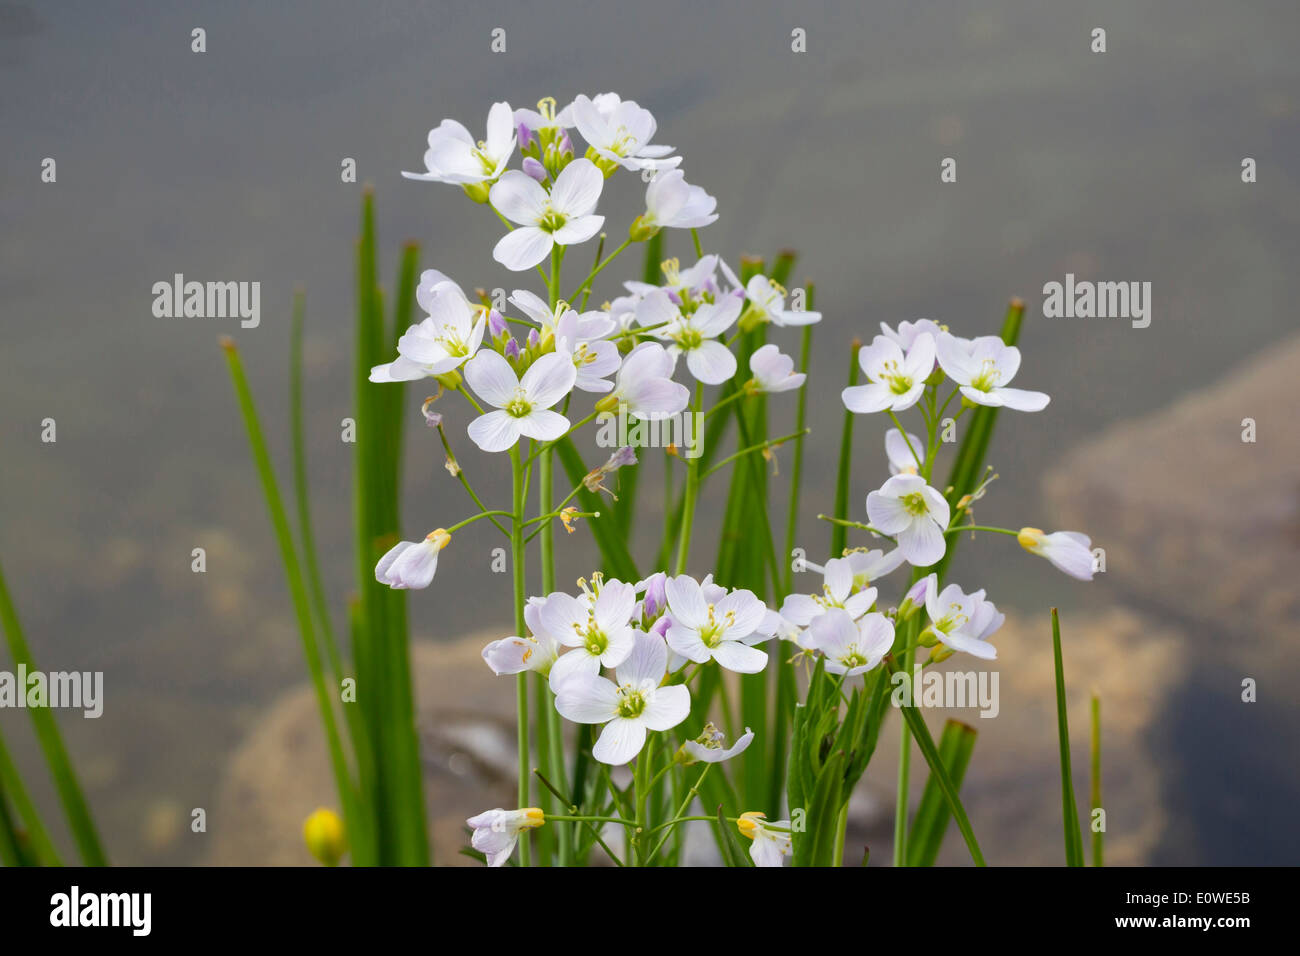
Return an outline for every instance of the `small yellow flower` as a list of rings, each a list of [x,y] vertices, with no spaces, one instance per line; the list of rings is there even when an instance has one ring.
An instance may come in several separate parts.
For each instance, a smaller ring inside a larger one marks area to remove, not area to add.
[[[326,866],[337,866],[340,860],[347,850],[347,842],[343,822],[337,814],[327,808],[319,808],[306,818],[303,828],[304,840],[308,849],[315,858]]]

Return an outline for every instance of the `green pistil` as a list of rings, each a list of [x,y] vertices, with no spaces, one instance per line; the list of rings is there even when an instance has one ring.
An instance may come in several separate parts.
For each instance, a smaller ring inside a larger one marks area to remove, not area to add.
[[[703,343],[703,337],[700,332],[692,328],[687,327],[677,334],[676,341],[679,346],[682,350],[687,351],[697,348]]]
[[[550,233],[557,231],[566,223],[566,217],[562,214],[557,212],[553,209],[548,208],[546,212],[538,222],[538,227],[544,231]]]
[[[988,392],[998,384],[1001,375],[991,359],[984,359],[982,364],[980,373],[972,379],[971,386],[981,391]]]
[[[916,516],[924,515],[929,511],[922,492],[914,492],[902,496],[899,500],[902,504],[909,514]]]
[[[527,399],[526,394],[522,388],[518,388],[513,397],[506,405],[503,409],[510,415],[517,418],[521,418],[526,416],[532,411],[532,404]]]
[[[634,718],[639,716],[644,712],[646,705],[645,697],[642,692],[633,690],[629,687],[624,687],[619,689],[619,699],[617,708],[618,716],[622,718]]]

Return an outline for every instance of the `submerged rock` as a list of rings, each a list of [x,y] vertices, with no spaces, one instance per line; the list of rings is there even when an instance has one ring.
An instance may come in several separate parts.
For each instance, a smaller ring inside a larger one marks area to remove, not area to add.
[[[1075,771],[1082,819],[1086,818],[1088,771],[1088,688],[1097,688],[1103,699],[1103,749],[1108,861],[1116,863],[1141,863],[1162,833],[1161,766],[1145,740],[1169,689],[1181,681],[1177,635],[1131,612],[1116,610],[1062,622]],[[971,724],[980,734],[962,794],[988,859],[996,863],[1051,864],[1062,862],[1058,757],[1050,629],[1044,620],[1010,619],[996,638],[1000,660],[987,664],[959,655],[940,666],[944,670],[989,670],[998,672],[998,716],[985,720],[973,709],[927,711],[927,719],[937,736],[947,715]],[[492,636],[483,634],[445,645],[415,643],[413,658],[429,820],[437,865],[463,865],[464,819],[489,807],[513,806],[515,779],[513,680],[495,677],[482,662],[479,651]],[[305,685],[284,695],[234,755],[208,828],[214,845],[209,862],[220,864],[314,865],[301,840],[302,821],[317,807],[337,804],[313,694]],[[876,866],[889,862],[894,784],[897,762],[898,719],[891,713],[876,756],[853,800],[847,862],[860,859],[862,845],[871,845]],[[718,860],[704,826],[689,839],[689,861],[704,864]],[[940,862],[961,863],[969,859],[954,825],[950,827]],[[918,801],[927,775],[923,759],[913,754],[913,799]]]
[[[483,645],[501,635],[492,631],[447,644],[412,643],[412,661],[428,818],[437,865],[478,865],[458,852],[466,844],[465,819],[487,808],[513,805],[515,783],[514,678],[496,677],[480,658]],[[315,865],[300,836],[304,819],[319,806],[338,808],[314,691],[306,684],[286,693],[257,724],[257,728],[233,754],[208,826],[213,846],[208,862],[219,865]]]
[[[1169,772],[1148,733],[1186,674],[1180,662],[1181,635],[1134,612],[1114,608],[1095,614],[1062,617],[1062,653],[1066,680],[1072,764],[1081,827],[1088,825],[1090,697],[1094,690],[1101,698],[1103,808],[1106,812],[1105,857],[1107,865],[1141,865],[1161,839],[1167,824],[1162,797]],[[1005,625],[991,639],[998,649],[998,660],[984,663],[960,653],[937,667],[942,671],[997,671],[998,715],[981,719],[978,709],[929,709],[924,712],[936,742],[948,717],[970,725],[979,733],[960,795],[988,864],[1064,865],[1059,752],[1050,618],[1045,612],[1040,619],[1009,615]],[[873,865],[887,865],[892,858],[893,814],[900,720],[891,713],[876,753],[852,804],[846,860],[860,860],[863,845],[870,847]],[[949,822],[939,864],[968,864],[972,861],[954,822]],[[915,748],[911,757],[912,810],[919,802],[929,771]],[[1085,852],[1092,834],[1084,829]]]
[[[1107,555],[1105,581],[1144,607],[1158,606],[1183,620],[1210,623],[1227,638],[1219,650],[1254,673],[1290,661],[1293,631],[1300,618],[1300,589],[1295,586],[1295,565],[1300,553],[1300,431],[1296,370],[1300,365],[1300,337],[1275,346],[1217,382],[1159,412],[1112,429],[1069,452],[1044,482],[1047,496],[1063,527],[1086,530]]]

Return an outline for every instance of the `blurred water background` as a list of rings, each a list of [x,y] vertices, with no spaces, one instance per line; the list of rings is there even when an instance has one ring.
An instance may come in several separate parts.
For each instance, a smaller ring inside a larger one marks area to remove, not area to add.
[[[353,260],[361,187],[339,181],[344,156],[375,186],[385,283],[391,283],[401,242],[418,240],[423,260],[471,287],[525,284],[490,259],[500,223],[451,188],[401,180],[399,170],[420,168],[427,129],[452,116],[480,135],[489,103],[615,90],[653,110],[689,177],[718,197],[721,220],[703,232],[706,246],[731,258],[797,248],[796,279],[814,278],[825,322],[816,332],[802,545],[821,560],[829,535],[811,519],[830,507],[849,340],[900,320],[932,317],[967,335],[993,333],[1012,294],[1029,302],[1019,386],[1049,390],[1055,401],[1043,415],[1003,415],[991,460],[1000,476],[979,514],[983,523],[1056,525],[1041,496],[1040,480],[1070,446],[1189,394],[1295,331],[1294,288],[1300,218],[1300,9],[1293,3],[767,3],[257,3],[0,3],[0,323],[0,555],[42,667],[105,671],[107,703],[101,720],[61,719],[116,862],[194,863],[234,820],[214,821],[203,839],[189,834],[190,808],[209,807],[229,753],[255,726],[263,708],[304,673],[291,610],[217,338],[238,340],[274,443],[287,451],[287,317],[293,287],[307,288],[307,393],[314,504],[325,575],[339,601],[350,587],[350,447],[339,440],[339,421],[350,414]],[[1275,692],[1249,712],[1207,703],[1199,688],[1217,677],[1220,632],[1193,619],[1179,622],[1192,668],[1153,726],[1168,834],[1146,857],[1160,863],[1296,862],[1295,710]],[[488,572],[489,525],[459,534],[431,589],[410,601],[413,633],[436,641],[511,620],[500,579]],[[1059,603],[1068,620],[1116,601],[1112,582],[1084,588],[995,540],[964,548],[953,578],[1033,614]],[[1041,287],[1066,275],[1153,283],[1154,321],[1141,331],[1120,320],[1043,320]],[[461,490],[443,472],[437,438],[420,423],[418,387],[411,390],[405,514],[411,538],[468,514]],[[178,272],[193,280],[261,281],[262,325],[242,330],[235,320],[154,318],[151,287]],[[883,477],[882,418],[858,425],[854,508]],[[602,202],[614,242],[643,199],[634,177],[616,176]],[[490,501],[508,496],[508,480],[453,427],[458,454]],[[21,714],[0,715],[45,805],[54,808]],[[560,540],[561,581],[589,571],[593,550],[581,533]],[[650,547],[661,505],[650,484],[643,552]],[[1242,157],[1259,160],[1259,183],[1240,182]],[[957,158],[958,183],[939,183],[939,162]],[[1108,53],[1089,52],[1089,32],[1106,28]],[[790,53],[792,28],[807,29],[808,53]],[[488,52],[492,28],[506,29],[507,53]],[[57,159],[57,184],[40,182],[42,158]],[[192,548],[207,549],[207,574],[190,572]],[[57,444],[40,442],[43,418],[57,420]],[[206,29],[207,53],[190,52],[192,28]],[[703,574],[710,550],[701,544],[692,566]],[[570,254],[571,275],[595,249]],[[691,259],[684,235],[668,251]],[[617,291],[604,280],[594,302]]]

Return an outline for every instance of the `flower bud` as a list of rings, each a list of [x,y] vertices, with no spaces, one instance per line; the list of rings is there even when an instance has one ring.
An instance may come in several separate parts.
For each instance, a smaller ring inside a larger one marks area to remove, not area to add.
[[[347,850],[346,836],[342,820],[333,811],[320,807],[305,819],[303,833],[305,844],[313,857],[326,866],[337,866],[340,860]]]
[[[658,226],[651,221],[647,221],[645,215],[637,217],[633,222],[629,228],[629,238],[634,242],[641,242],[650,239],[660,231]]]
[[[467,196],[474,202],[482,204],[486,204],[488,201],[491,184],[486,182],[465,184],[461,186]]]
[[[548,177],[548,172],[545,166],[539,161],[530,156],[524,158],[522,164],[522,171],[539,183],[544,183]]]

